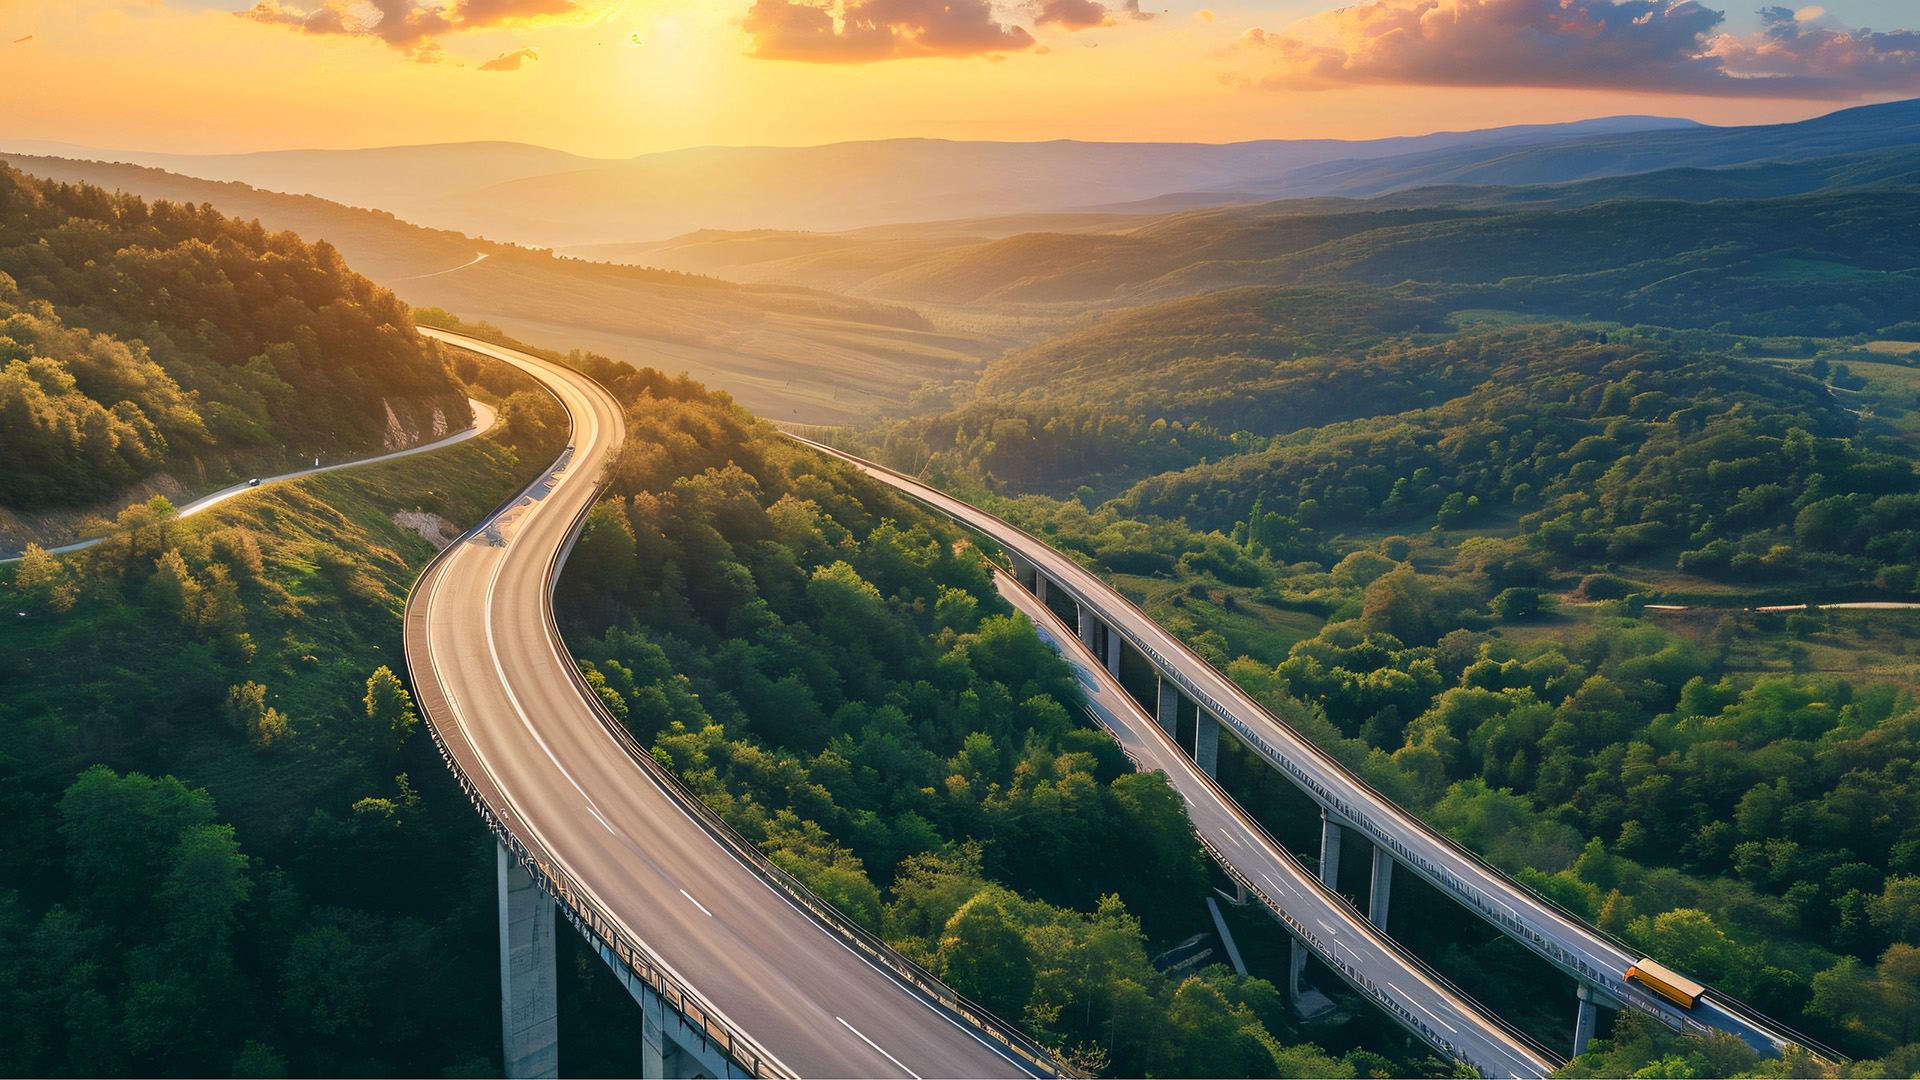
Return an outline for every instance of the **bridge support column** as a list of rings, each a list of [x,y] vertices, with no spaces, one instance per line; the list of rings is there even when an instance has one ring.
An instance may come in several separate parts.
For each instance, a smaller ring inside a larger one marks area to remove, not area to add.
[[[1590,1041],[1595,1033],[1596,1019],[1596,1007],[1588,986],[1582,984],[1576,989],[1578,998],[1573,1053],[1576,1057],[1585,1052]]]
[[[1211,777],[1217,777],[1219,722],[1215,716],[1204,708],[1196,707],[1196,735],[1194,753],[1194,760],[1201,770]]]
[[[1297,1010],[1301,1007],[1302,987],[1301,978],[1308,956],[1307,948],[1299,938],[1290,936],[1291,952],[1288,966],[1287,987],[1290,1002]]]
[[[1248,974],[1246,966],[1214,898],[1210,896],[1206,898],[1206,904],[1231,965],[1237,974],[1244,976]]]
[[[1341,825],[1323,809],[1321,816],[1323,824],[1320,863],[1320,879],[1329,888],[1338,891],[1338,876],[1343,835]]]
[[[1384,932],[1387,926],[1394,860],[1385,848],[1376,846],[1373,853],[1368,913],[1369,921]]]
[[[1120,677],[1121,649],[1121,636],[1113,627],[1103,627],[1105,634],[1105,662],[1109,672],[1117,681]]]
[[[503,846],[497,848],[501,990],[504,1066],[508,1078],[558,1078],[558,1059],[555,932],[555,902],[536,886],[529,872]]]
[[[1179,692],[1176,686],[1163,675],[1157,675],[1157,704],[1155,718],[1158,724],[1170,739],[1177,741]]]
[[[1039,575],[1036,567],[1017,556],[1009,552],[1009,559],[1015,579],[1021,586],[1031,592],[1037,592]]]
[[[643,1080],[661,1080],[668,1077],[722,1077],[744,1080],[751,1074],[729,1058],[698,1029],[689,1024],[681,1014],[668,1006],[666,1000],[617,959],[613,951],[602,942],[593,941],[595,950],[641,1008],[641,1074]]]
[[[1040,573],[1036,570],[1033,591],[1037,599],[1041,601],[1043,605],[1047,602],[1048,594],[1048,582],[1044,574]]]
[[[668,1042],[664,1029],[664,1002],[654,994],[635,994],[639,1000],[642,1015],[641,1066],[641,1080],[663,1080],[668,1075],[665,1071],[665,1059],[668,1049]]]

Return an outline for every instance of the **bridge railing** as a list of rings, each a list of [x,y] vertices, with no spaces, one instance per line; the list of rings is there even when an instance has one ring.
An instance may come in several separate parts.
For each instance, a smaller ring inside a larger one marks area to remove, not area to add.
[[[1624,954],[1645,955],[1637,946],[1625,943],[1539,892],[1418,819],[1311,740],[1294,732],[1305,753],[1323,767],[1337,774],[1383,806],[1405,817],[1414,827],[1457,859],[1473,864],[1489,876],[1585,934]],[[1801,1046],[1830,1061],[1845,1062],[1846,1056],[1762,1014],[1734,998],[1710,988],[1706,997],[1729,1014],[1783,1042]],[[1671,1012],[1661,1000],[1625,984],[1607,991],[1634,999],[1642,1009],[1681,1029],[1705,1029],[1698,1017]],[[839,458],[859,469],[872,469],[924,487],[921,482],[882,465],[859,458],[843,450],[787,433],[788,437]],[[1105,615],[1102,606],[1064,581],[1058,585],[1109,622],[1144,655],[1152,658],[1158,654]],[[1055,549],[990,511],[967,503],[968,509],[1012,533],[1070,560],[1070,556]],[[959,524],[990,541],[994,549],[1010,552],[1009,546],[964,521]],[[1117,599],[1142,619],[1154,621],[1131,602],[1116,593]],[[1293,731],[1286,723],[1255,704],[1254,708],[1284,730]],[[1207,662],[1169,634],[1172,643],[1199,663]],[[946,511],[906,491],[902,494],[944,515]],[[1184,685],[1187,681],[1176,672],[1173,677]],[[1534,947],[1524,934],[1518,938]],[[958,496],[944,496],[965,503]]]
[[[452,719],[454,711],[435,674],[431,679],[413,678],[414,694],[440,755],[490,832],[529,872],[536,885],[554,899],[571,924],[592,942],[602,946],[724,1054],[754,1077],[784,1077],[793,1075],[760,1045],[725,1020],[700,994],[683,985],[645,944],[628,935],[595,899],[591,891],[573,879],[551,854],[516,833],[493,804],[503,793],[486,791],[454,743],[459,731],[442,731],[440,718]],[[427,659],[425,616],[414,607],[423,589],[441,572],[450,553],[479,535],[499,514],[520,502],[532,487],[549,479],[551,468],[503,502],[431,560],[408,593],[404,638],[410,660],[415,654]]]
[[[1348,965],[1342,963],[1306,924],[1291,914],[1283,903],[1233,863],[1229,854],[1194,827],[1195,835],[1214,862],[1327,962],[1338,969],[1347,980],[1437,1048],[1484,1073],[1485,1063],[1472,1060],[1463,1050],[1421,1022],[1384,990]],[[1367,930],[1368,935],[1409,968],[1425,976],[1444,991],[1498,1028],[1502,1033],[1557,1069],[1566,1058],[1486,1007],[1388,934]],[[1288,863],[1297,876],[1328,903],[1342,910],[1352,925],[1371,928],[1372,924],[1345,895],[1329,887],[1305,866],[1301,858],[1278,842],[1211,777],[1196,768],[1194,774],[1213,796],[1244,827]],[[1090,706],[1086,714],[1111,735],[1138,772],[1146,767],[1127,747],[1117,731],[1113,731]],[[1152,723],[1154,730],[1164,739],[1164,732]]]
[[[595,944],[601,945],[718,1049],[753,1077],[791,1077],[792,1073],[748,1035],[731,1024],[697,992],[685,986],[644,943],[628,935],[586,888],[573,879],[554,856],[515,832],[492,803],[496,798],[504,804],[504,795],[479,782],[485,771],[469,768],[455,744],[459,729],[443,731],[435,716],[452,719],[455,712],[440,683],[427,648],[425,612],[416,607],[424,589],[444,570],[446,562],[461,546],[482,535],[500,515],[530,497],[571,461],[571,445],[553,464],[502,501],[430,560],[408,591],[402,630],[410,678],[417,670],[413,660],[420,656],[432,679],[411,678],[415,699],[440,755],[489,831],[528,871],[536,885],[554,899],[570,924]],[[569,528],[568,540],[548,562],[549,592],[559,560],[569,550],[595,500],[590,497]],[[566,404],[547,391],[565,410]]]

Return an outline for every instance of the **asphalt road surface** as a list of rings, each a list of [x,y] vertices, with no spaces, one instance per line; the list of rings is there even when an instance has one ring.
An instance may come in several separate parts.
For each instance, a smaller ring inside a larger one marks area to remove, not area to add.
[[[570,369],[469,339],[435,333],[438,338],[521,367],[556,394],[574,419],[574,447],[545,479],[458,545],[423,577],[409,606],[408,662],[431,724],[481,795],[521,841],[566,871],[629,938],[645,942],[682,985],[693,988],[731,1028],[749,1034],[784,1071],[803,1076],[1028,1076],[1021,1063],[855,952],[751,871],[682,810],[602,725],[567,673],[572,660],[549,632],[549,572],[581,509],[595,499],[603,465],[625,435],[622,411],[604,389]],[[417,649],[413,626],[425,621],[424,644]]]

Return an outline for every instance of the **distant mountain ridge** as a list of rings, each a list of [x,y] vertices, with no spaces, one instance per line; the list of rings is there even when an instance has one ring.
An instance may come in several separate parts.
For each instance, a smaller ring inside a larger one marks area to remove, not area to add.
[[[618,160],[590,158],[521,143],[477,142],[349,150],[295,150],[204,156],[118,151],[0,139],[0,151],[141,164],[187,175],[385,210],[413,223],[537,247],[573,248],[661,241],[701,229],[836,232],[885,225],[1057,213],[1162,214],[1217,206],[1324,197],[1370,198],[1416,191],[1456,204],[1438,188],[1567,184],[1685,169],[1720,169],[1831,159],[1920,144],[1920,99],[1850,108],[1796,123],[1719,128],[1672,118],[1630,116],[1372,140],[1263,140],[1235,143],[961,142],[933,139],[897,139],[797,147],[697,147]],[[1833,184],[1801,177],[1799,191]]]
[[[1834,157],[1920,143],[1920,99],[1851,108],[1792,124],[1599,134],[1522,147],[1491,156],[1468,149],[1449,148],[1380,159],[1327,162],[1301,168],[1263,189],[1269,197],[1344,195],[1359,197],[1441,184],[1486,185],[1556,184],[1680,168],[1714,168]]]
[[[388,211],[417,224],[538,246],[665,239],[697,228],[837,230],[892,223],[1059,211],[1106,204],[1173,199],[1164,210],[1256,200],[1278,178],[1310,166],[1457,151],[1479,154],[1574,139],[1700,128],[1689,120],[1623,115],[1583,121],[1371,140],[1267,140],[1229,144],[1048,142],[1010,143],[901,139],[801,147],[701,147],[616,160],[592,159],[520,143],[480,142],[351,150],[296,150],[230,155],[163,154],[0,139],[0,151],[125,163]]]

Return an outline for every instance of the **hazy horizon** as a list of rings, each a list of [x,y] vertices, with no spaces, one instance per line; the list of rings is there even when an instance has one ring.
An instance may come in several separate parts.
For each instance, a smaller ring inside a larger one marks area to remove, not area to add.
[[[241,150],[194,151],[141,145],[104,146],[55,139],[15,138],[0,132],[0,151],[25,154],[42,152],[20,147],[79,150],[187,158],[241,157],[304,153],[346,153],[479,146],[500,146],[540,150],[595,163],[627,162],[640,158],[710,150],[800,150],[839,146],[915,142],[1024,146],[1060,144],[1197,146],[1224,147],[1280,142],[1320,142],[1362,144],[1528,128],[1549,129],[1616,121],[1657,121],[1662,123],[1641,128],[1696,126],[1721,128],[1766,125],[1743,123],[1711,123],[1682,116],[1636,113],[1609,113],[1560,121],[1463,126],[1371,136],[1268,137],[1227,140],[1166,139],[1099,139],[1070,137],[1015,139],[977,139],[921,135],[900,135],[816,142],[700,143],[645,150],[628,155],[602,156],[581,153],[538,142],[499,138],[368,144],[275,146]],[[1855,102],[1821,108],[1800,119],[1813,119],[1871,103]],[[1911,100],[1900,96],[1881,103]],[[47,152],[41,156],[63,156]]]
[[[510,140],[605,161],[700,147],[814,146],[902,138],[1011,142],[1243,142],[1273,139],[1368,139],[1623,115],[1672,116],[1718,126],[1784,122],[1920,93],[1920,67],[1903,0],[1858,0],[1748,12],[1604,0],[1567,10],[1555,0],[1395,0],[1335,9],[1329,0],[1259,0],[1153,11],[1133,1],[1063,0],[1027,5],[899,0],[883,12],[854,0],[688,0],[644,5],[616,0],[502,0],[484,5],[427,2],[385,19],[373,5],[189,0],[19,0],[0,10],[0,48],[15,82],[37,90],[12,104],[6,137],[156,153],[219,154]]]

